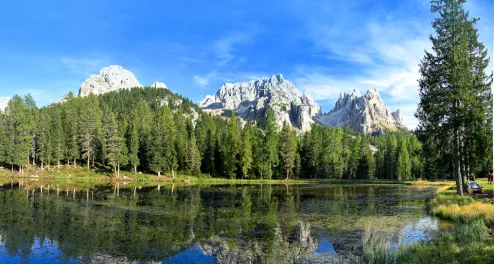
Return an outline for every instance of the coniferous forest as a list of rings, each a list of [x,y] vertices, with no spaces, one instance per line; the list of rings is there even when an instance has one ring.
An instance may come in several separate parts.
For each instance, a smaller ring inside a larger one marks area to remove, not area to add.
[[[374,136],[357,133],[345,128],[314,125],[307,133],[297,133],[288,124],[278,128],[272,112],[268,111],[265,119],[243,124],[237,117],[213,116],[202,111],[190,101],[166,89],[144,88],[135,88],[95,96],[81,97],[69,95],[65,102],[38,108],[30,95],[23,98],[16,96],[11,100],[5,112],[0,115],[0,162],[14,172],[23,173],[25,166],[38,166],[42,169],[48,166],[59,166],[63,165],[95,167],[108,166],[118,178],[122,169],[135,173],[144,172],[173,177],[178,173],[207,177],[219,177],[231,179],[366,179],[410,180],[420,178],[438,179],[451,177],[452,164],[448,160],[447,153],[438,157],[425,156],[431,145],[424,146],[415,135],[408,131],[389,132],[382,135]],[[472,156],[477,165],[471,168],[476,174],[484,171],[490,163],[489,144],[484,148],[478,148],[478,156]],[[433,166],[438,160],[443,166]],[[486,140],[489,132],[485,130]]]

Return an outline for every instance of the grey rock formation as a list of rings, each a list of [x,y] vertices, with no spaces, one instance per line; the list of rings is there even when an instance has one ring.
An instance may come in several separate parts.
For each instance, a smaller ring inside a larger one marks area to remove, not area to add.
[[[345,124],[350,128],[356,131],[368,134],[380,134],[387,130],[395,131],[398,127],[403,127],[402,120],[398,109],[394,114],[387,108],[376,89],[370,89],[363,97],[358,90],[354,90],[352,94],[341,93],[339,98],[334,107],[330,112],[317,116],[316,118],[321,124],[329,126],[344,126]]]
[[[8,104],[11,99],[10,97],[0,97],[0,112],[6,111],[5,110],[8,105]]]
[[[156,88],[162,88],[167,89],[167,87],[165,83],[157,81],[156,81],[149,87]]]
[[[392,112],[393,119],[394,119],[398,127],[403,127],[403,119],[400,113],[400,110],[398,109],[394,112]]]
[[[301,131],[306,131],[310,129],[312,123],[314,122],[313,117],[321,113],[320,106],[306,93],[302,94],[290,81],[285,80],[280,73],[269,78],[264,78],[247,82],[237,83],[227,83],[223,84],[215,95],[208,95],[198,106],[207,111],[216,112],[224,112],[219,110],[234,110],[237,115],[245,120],[249,119],[256,120],[260,117],[264,117],[268,109],[272,109],[275,115],[277,123],[280,127],[286,122]]]
[[[99,75],[92,75],[83,83],[81,85],[79,93],[80,96],[86,96],[92,93],[96,94],[96,95],[118,90],[122,89],[126,89],[136,87],[142,87],[132,72],[129,71],[118,65],[111,65],[106,67],[101,70]]]

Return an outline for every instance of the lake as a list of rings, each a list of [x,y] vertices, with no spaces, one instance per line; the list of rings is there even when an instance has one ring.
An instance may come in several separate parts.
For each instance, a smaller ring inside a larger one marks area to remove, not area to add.
[[[215,185],[206,186],[177,184],[146,186],[119,183],[95,184],[86,187],[68,183],[32,182],[27,184],[13,182],[0,186],[0,263],[109,263],[313,263],[344,262],[350,254],[361,255],[371,242],[380,241],[388,243],[393,247],[428,239],[430,231],[438,228],[440,222],[424,213],[425,200],[431,198],[435,189],[392,185]]]

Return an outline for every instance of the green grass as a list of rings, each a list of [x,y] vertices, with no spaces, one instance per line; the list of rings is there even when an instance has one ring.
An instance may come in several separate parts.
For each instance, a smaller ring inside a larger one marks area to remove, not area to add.
[[[350,263],[366,263],[370,264],[385,263],[405,263],[441,263],[473,263],[478,264],[487,263],[491,263],[494,258],[494,244],[488,230],[483,221],[479,220],[466,224],[458,224],[449,229],[437,231],[432,234],[432,238],[430,242],[423,242],[407,245],[403,245],[395,249],[391,249],[388,244],[378,241],[372,241],[365,247],[363,256],[350,256]]]

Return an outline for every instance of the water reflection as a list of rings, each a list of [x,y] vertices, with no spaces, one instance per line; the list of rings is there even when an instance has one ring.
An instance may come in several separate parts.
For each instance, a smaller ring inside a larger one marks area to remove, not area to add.
[[[361,254],[369,241],[377,238],[389,242],[393,246],[427,239],[428,232],[438,226],[437,221],[423,214],[424,200],[432,195],[432,189],[422,189],[392,186],[323,186],[253,185],[189,186],[181,184],[155,185],[143,185],[116,183],[90,185],[69,183],[12,182],[2,186],[0,192],[0,261],[5,262],[114,262],[123,263],[141,261],[147,262],[182,263],[250,263],[323,262],[344,260],[350,253]]]

